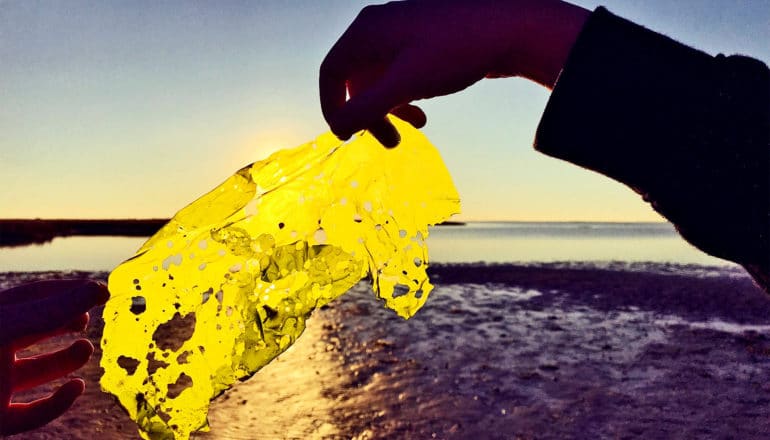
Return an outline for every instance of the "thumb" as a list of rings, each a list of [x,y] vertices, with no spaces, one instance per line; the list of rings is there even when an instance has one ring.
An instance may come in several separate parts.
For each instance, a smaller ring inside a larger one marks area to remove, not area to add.
[[[419,91],[423,76],[418,74],[422,67],[419,59],[414,51],[406,51],[390,65],[379,78],[368,86],[352,96],[341,108],[330,117],[329,122],[332,131],[341,138],[346,139],[361,130],[368,129],[382,142],[381,136],[393,139],[399,139],[395,130],[385,117],[390,111],[421,97]]]

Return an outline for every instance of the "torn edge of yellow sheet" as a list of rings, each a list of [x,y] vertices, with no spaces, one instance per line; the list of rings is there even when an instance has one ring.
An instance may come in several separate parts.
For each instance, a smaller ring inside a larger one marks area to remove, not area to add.
[[[425,302],[432,287],[427,276],[427,228],[459,212],[459,197],[438,152],[420,132],[401,120],[392,118],[403,139],[397,148],[385,149],[366,131],[345,144],[329,132],[297,148],[284,150],[242,169],[212,191],[181,210],[130,259],[111,272],[108,285],[112,295],[104,310],[105,327],[102,342],[102,389],[115,395],[137,425],[144,439],[187,439],[194,430],[208,430],[206,418],[210,400],[254,373],[291,345],[302,332],[312,311],[343,294],[367,275],[371,275],[373,291],[404,319],[413,315]]]

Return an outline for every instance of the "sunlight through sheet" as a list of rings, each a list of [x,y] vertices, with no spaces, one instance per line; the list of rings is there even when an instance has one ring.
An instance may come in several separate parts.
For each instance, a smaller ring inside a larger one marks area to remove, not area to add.
[[[193,431],[208,429],[206,417],[210,400],[251,375],[286,349],[300,336],[312,311],[345,293],[363,278],[370,276],[374,293],[403,318],[411,317],[425,302],[432,287],[426,274],[428,255],[425,243],[429,227],[459,212],[459,196],[435,147],[418,131],[400,120],[393,119],[403,139],[396,149],[385,149],[367,132],[344,144],[329,132],[302,146],[277,152],[269,158],[243,168],[219,186],[176,214],[173,219],[139,249],[138,254],[115,269],[108,280],[111,297],[104,310],[102,389],[115,395],[139,426],[142,437],[158,439],[187,439]]]

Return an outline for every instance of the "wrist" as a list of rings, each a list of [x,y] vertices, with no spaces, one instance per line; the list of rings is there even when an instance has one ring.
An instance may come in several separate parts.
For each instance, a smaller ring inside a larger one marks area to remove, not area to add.
[[[567,60],[570,52],[591,12],[584,8],[561,1],[537,1],[534,6],[521,10],[515,36],[511,36],[511,45],[507,56],[510,61],[510,71],[513,75],[524,77],[552,89]]]

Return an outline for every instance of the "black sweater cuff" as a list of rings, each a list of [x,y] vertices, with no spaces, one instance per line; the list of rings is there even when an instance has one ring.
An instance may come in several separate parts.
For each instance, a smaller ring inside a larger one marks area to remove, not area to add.
[[[554,89],[538,128],[535,148],[544,153],[604,174],[626,184],[644,196],[658,212],[675,224],[684,238],[710,254],[770,271],[770,101],[770,75],[766,66],[757,60],[741,56],[713,57],[618,17],[600,7],[589,18],[575,44]]]

